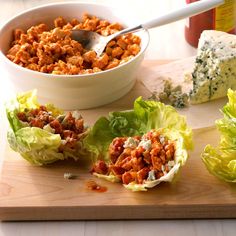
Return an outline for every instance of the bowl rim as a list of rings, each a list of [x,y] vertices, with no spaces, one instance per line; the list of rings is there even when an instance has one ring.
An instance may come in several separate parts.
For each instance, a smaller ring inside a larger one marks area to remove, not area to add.
[[[127,65],[131,63],[145,52],[150,42],[150,35],[148,30],[144,28],[141,30],[137,32],[144,32],[147,38],[145,45],[141,48],[140,52],[131,59],[124,63],[113,68],[103,71],[86,74],[65,75],[65,74],[60,75],[47,73],[31,70],[27,68],[21,66],[13,62],[9,59],[6,56],[0,48],[0,57],[2,57],[5,62],[14,67],[24,72],[27,72],[32,73],[32,77],[34,75],[46,76],[45,77],[56,80],[58,79],[63,80],[74,80],[83,79],[87,78],[96,77],[96,75],[101,75],[105,73],[113,72],[114,70],[118,70]],[[68,5],[74,4],[77,5],[89,5],[96,6],[107,7],[111,9],[116,9],[115,7],[107,5],[103,3],[93,3],[70,1],[66,2],[58,2],[45,4],[24,10],[17,14],[13,16],[8,20],[4,23],[0,25],[0,37],[2,33],[2,32],[7,25],[19,17],[30,12],[53,6]],[[99,76],[96,78],[100,78]]]

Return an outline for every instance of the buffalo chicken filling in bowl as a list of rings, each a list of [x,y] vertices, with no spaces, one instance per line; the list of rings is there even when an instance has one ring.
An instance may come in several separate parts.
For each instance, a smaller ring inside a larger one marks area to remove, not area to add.
[[[84,15],[81,21],[74,19],[68,21],[61,17],[56,18],[54,21],[54,28],[49,30],[49,26],[43,23],[33,26],[26,31],[19,29],[15,29],[13,35],[13,41],[9,50],[6,55],[8,59],[21,66],[36,71],[46,73],[64,75],[89,74],[110,69],[127,62],[139,53],[141,40],[137,35],[131,34],[124,35],[110,41],[107,46],[103,54],[99,58],[93,50],[85,50],[81,44],[71,38],[71,29],[82,29],[96,32],[104,36],[107,36],[121,30],[122,26],[118,23],[112,23],[84,13]]]
[[[93,165],[92,171],[99,174],[108,175],[112,174],[116,176],[123,184],[128,184],[134,182],[138,184],[142,184],[146,181],[152,181],[158,179],[168,173],[175,164],[174,158],[175,154],[175,142],[169,140],[158,131],[153,130],[142,136],[128,137],[118,137],[113,140],[109,147],[109,153],[110,163],[108,164],[102,160],[100,160]]]
[[[84,136],[86,132],[86,128],[84,126],[84,121],[77,111],[71,112],[66,113],[68,114],[60,115],[55,118],[49,110],[48,112],[46,106],[40,106],[39,108],[27,110],[26,108],[24,112],[19,112],[17,115],[19,120],[26,123],[27,126],[40,128],[52,133],[61,135],[62,143],[60,147],[59,146],[59,151],[62,152],[67,148],[71,149],[75,149],[78,141]]]

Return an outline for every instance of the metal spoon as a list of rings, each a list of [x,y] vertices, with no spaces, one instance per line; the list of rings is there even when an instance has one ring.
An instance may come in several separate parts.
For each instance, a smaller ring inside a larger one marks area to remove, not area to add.
[[[201,13],[211,9],[225,2],[222,0],[203,0],[193,3],[189,4],[179,9],[170,12],[157,18],[136,26],[127,28],[108,36],[103,36],[97,33],[92,31],[80,30],[72,30],[71,34],[71,38],[81,43],[85,49],[90,50],[94,50],[99,57],[103,52],[108,42],[117,37],[124,34],[128,33],[135,32],[142,29],[148,29],[159,26],[167,24],[175,21]]]

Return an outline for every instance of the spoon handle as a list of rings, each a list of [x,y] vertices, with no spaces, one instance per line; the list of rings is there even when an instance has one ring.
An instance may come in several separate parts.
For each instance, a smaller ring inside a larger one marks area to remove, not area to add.
[[[180,20],[184,18],[190,17],[198,14],[204,12],[224,3],[224,0],[204,0],[196,2],[187,5],[179,9],[175,10],[174,10],[155,19],[148,21],[147,22],[142,24],[143,28],[149,29],[155,27],[163,25],[176,21]]]
[[[141,23],[140,25],[132,26],[134,27],[129,27],[115,33],[108,36],[106,37],[110,39],[109,40],[121,35],[128,33],[136,32],[137,31],[143,29],[143,25]]]
[[[175,10],[174,10],[155,19],[147,21],[146,23],[142,23],[142,24],[127,28],[109,36],[112,38],[128,33],[135,32],[143,28],[148,29],[155,27],[156,27],[180,20],[187,17],[193,16],[211,9],[215,7],[224,3],[224,0],[204,0],[189,4],[179,9]]]

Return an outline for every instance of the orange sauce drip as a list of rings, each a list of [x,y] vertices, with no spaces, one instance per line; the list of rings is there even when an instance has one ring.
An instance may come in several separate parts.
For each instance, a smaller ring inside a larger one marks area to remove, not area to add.
[[[103,186],[102,186],[98,184],[93,180],[89,180],[89,182],[88,180],[86,184],[87,188],[87,189],[97,192],[105,192],[107,191],[107,187]]]

